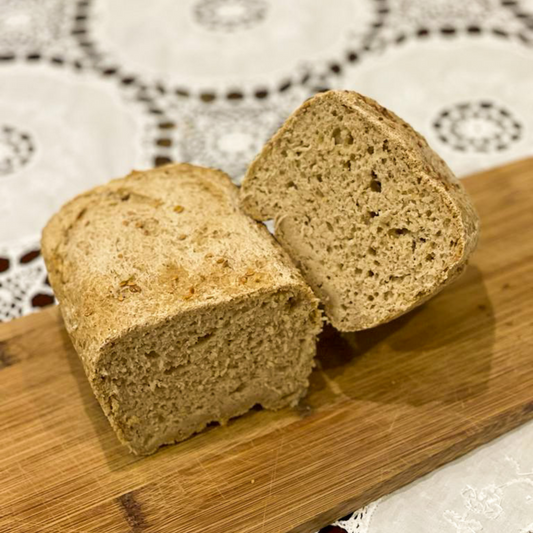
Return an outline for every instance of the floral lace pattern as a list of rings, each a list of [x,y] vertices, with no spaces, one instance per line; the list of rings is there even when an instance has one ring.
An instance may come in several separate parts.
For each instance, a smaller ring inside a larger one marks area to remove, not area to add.
[[[179,160],[222,168],[238,183],[260,147],[301,102],[318,91],[333,88],[355,89],[379,100],[418,128],[460,176],[533,154],[533,0],[338,0],[326,4],[321,0],[154,0],[146,3],[139,0],[3,0],[0,13],[0,320],[10,320],[55,302],[39,250],[39,234],[50,215],[75,194],[132,170]],[[400,491],[343,518],[323,530],[331,533],[436,532],[531,533],[533,529],[533,464],[526,450],[533,449],[533,425],[529,425]]]
[[[49,286],[44,263],[40,254],[38,241],[32,240],[26,240],[15,245],[9,246],[0,246],[0,317],[4,320],[9,320],[33,312],[53,303],[55,300],[50,286]]]

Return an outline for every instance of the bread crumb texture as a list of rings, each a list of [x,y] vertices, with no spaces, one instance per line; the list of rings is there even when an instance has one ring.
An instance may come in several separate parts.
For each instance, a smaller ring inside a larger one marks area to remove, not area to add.
[[[440,157],[429,147],[425,139],[397,116],[370,99],[351,91],[329,91],[306,101],[286,122],[249,167],[241,189],[241,205],[246,212],[258,220],[274,219],[276,237],[302,271],[306,279],[322,302],[330,322],[341,331],[361,330],[389,321],[427,300],[460,274],[477,243],[479,226],[478,217],[463,187]]]
[[[162,445],[182,440],[213,422],[223,423],[258,404],[271,410],[294,404],[306,392],[321,321],[317,300],[287,255],[264,228],[238,210],[237,190],[225,173],[181,163],[143,172],[136,172],[82,194],[65,205],[50,221],[43,232],[42,248],[52,287],[59,301],[65,323],[96,396],[121,441],[137,454],[149,454]]]

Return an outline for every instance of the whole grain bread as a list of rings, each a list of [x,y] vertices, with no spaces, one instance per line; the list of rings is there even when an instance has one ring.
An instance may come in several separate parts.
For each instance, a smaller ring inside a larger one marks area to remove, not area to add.
[[[462,272],[478,238],[478,217],[464,189],[441,158],[429,147],[425,139],[400,118],[371,99],[350,91],[329,91],[311,98],[296,111],[266,145],[248,169],[241,188],[241,207],[256,220],[274,220],[276,237],[298,266],[321,301],[333,326],[342,331],[362,330],[389,321],[427,300]]]
[[[317,300],[289,259],[265,228],[239,211],[237,189],[223,172],[184,164],[168,166],[145,172],[136,172],[82,194],[65,205],[50,221],[43,232],[42,249],[52,287],[59,301],[66,328],[81,359],[94,392],[119,439],[137,454],[150,454],[160,446],[185,439],[212,422],[223,423],[258,404],[271,410],[295,404],[306,391],[321,323]]]

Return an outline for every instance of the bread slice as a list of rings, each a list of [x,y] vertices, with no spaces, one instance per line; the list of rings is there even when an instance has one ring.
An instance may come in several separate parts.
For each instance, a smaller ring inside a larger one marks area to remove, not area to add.
[[[43,232],[42,249],[52,286],[60,303],[64,321],[95,394],[119,439],[137,454],[149,454],[162,445],[182,440],[214,421],[222,424],[258,404],[271,410],[293,405],[305,394],[321,323],[318,301],[291,262],[265,228],[239,211],[237,189],[223,172],[183,164],[128,175],[79,196],[64,206],[50,221]]]
[[[398,117],[369,98],[350,91],[330,91],[311,98],[296,111],[266,145],[249,168],[241,187],[241,207],[256,220],[274,219],[276,237],[302,271],[306,279],[320,299],[333,326],[342,331],[363,330],[391,320],[425,301],[458,276],[465,266],[478,238],[478,218],[466,192],[447,166],[430,148],[424,138]]]

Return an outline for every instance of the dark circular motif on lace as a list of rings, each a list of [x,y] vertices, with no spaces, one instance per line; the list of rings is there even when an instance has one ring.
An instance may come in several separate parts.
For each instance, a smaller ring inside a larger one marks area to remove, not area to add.
[[[29,134],[14,127],[9,125],[2,125],[0,128],[0,177],[13,174],[29,162],[35,150],[34,142]]]
[[[511,112],[502,106],[489,101],[473,102],[459,103],[441,111],[433,124],[440,140],[444,143],[459,151],[472,152],[492,152],[506,149],[521,138],[523,129],[521,124],[514,118]]]
[[[25,253],[19,258],[19,262],[22,264],[26,264],[36,260],[39,256],[40,257],[41,253],[39,249],[34,249]]]
[[[250,28],[258,24],[264,20],[269,6],[265,0],[201,0],[193,7],[194,20],[200,25],[212,31],[231,32]]]
[[[4,257],[0,257],[0,273],[4,272],[8,270],[10,266],[10,262],[9,258]]]
[[[53,304],[55,300],[53,295],[44,293],[37,293],[32,297],[31,302],[33,307],[38,308],[45,307]]]

